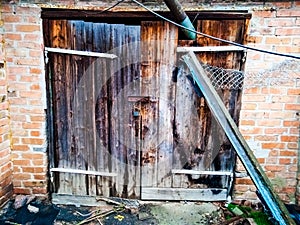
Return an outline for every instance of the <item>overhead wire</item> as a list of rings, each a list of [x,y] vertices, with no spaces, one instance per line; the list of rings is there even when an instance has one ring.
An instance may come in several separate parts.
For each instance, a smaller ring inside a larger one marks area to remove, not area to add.
[[[189,31],[208,38],[221,42],[232,45],[240,47],[246,49],[264,53],[269,54],[285,57],[296,59],[300,59],[300,56],[293,55],[289,54],[282,53],[271,51],[266,50],[248,46],[234,42],[227,40],[215,37],[198,31],[188,28],[169,19],[163,16],[144,5],[136,0],[130,0],[133,2],[160,18],[176,26]]]

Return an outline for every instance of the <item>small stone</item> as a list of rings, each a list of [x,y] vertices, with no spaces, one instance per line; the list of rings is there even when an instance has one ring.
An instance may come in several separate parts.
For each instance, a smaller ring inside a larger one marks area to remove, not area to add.
[[[150,216],[148,213],[144,212],[139,212],[138,216],[139,220],[145,220],[151,217]]]
[[[27,196],[23,195],[17,195],[15,198],[14,204],[13,205],[15,209],[18,209],[22,207],[26,204],[27,200]]]
[[[27,207],[28,211],[32,213],[38,213],[39,212],[39,208],[31,205],[29,204]]]

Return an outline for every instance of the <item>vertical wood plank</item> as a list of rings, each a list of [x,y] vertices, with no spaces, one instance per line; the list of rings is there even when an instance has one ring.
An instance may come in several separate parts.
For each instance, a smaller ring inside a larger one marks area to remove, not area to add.
[[[163,187],[171,185],[171,175],[170,171],[172,166],[173,142],[172,121],[174,117],[174,84],[172,81],[172,71],[175,66],[176,60],[176,56],[175,52],[178,39],[177,34],[177,28],[165,22],[143,22],[141,28],[141,33],[142,47],[141,45],[142,63],[141,67],[142,73],[141,92],[142,96],[148,97],[149,101],[142,105],[142,162],[141,166],[142,180],[142,187]]]

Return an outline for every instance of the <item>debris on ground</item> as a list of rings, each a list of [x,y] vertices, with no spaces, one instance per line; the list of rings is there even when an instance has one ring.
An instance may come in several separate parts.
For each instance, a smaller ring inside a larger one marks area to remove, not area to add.
[[[14,224],[15,225],[86,225],[144,225],[188,225],[192,224],[215,225],[264,225],[273,224],[269,221],[269,217],[265,214],[261,205],[254,205],[249,202],[235,203],[215,202],[217,203],[205,202],[161,202],[155,201],[149,202],[130,199],[118,198],[103,198],[98,197],[96,201],[101,201],[101,206],[88,207],[84,206],[66,205],[56,205],[46,200],[40,200],[33,196],[16,196],[15,200],[8,203],[0,212],[0,225]]]

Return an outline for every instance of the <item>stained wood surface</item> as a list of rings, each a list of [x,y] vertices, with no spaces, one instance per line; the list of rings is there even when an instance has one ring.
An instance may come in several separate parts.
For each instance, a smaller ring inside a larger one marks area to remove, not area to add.
[[[215,175],[214,171],[232,172],[235,164],[235,155],[224,133],[210,112],[206,101],[195,88],[192,80],[188,79],[186,68],[180,62],[181,53],[177,53],[177,47],[219,46],[227,48],[220,43],[199,36],[197,41],[178,40],[178,29],[173,25],[160,21],[144,21],[138,26],[89,22],[74,20],[50,20],[44,19],[44,28],[46,29],[45,46],[53,48],[114,54],[117,58],[104,58],[59,52],[48,52],[48,93],[50,113],[49,118],[53,123],[50,162],[51,168],[60,168],[83,171],[88,173],[75,174],[55,172],[54,177],[54,192],[58,194],[123,197],[128,198],[141,198],[156,194],[166,187],[174,197],[176,193],[175,188],[180,188],[185,198],[189,199],[187,189],[200,189],[191,193],[192,198],[201,197],[205,189],[220,188],[224,190],[230,186],[230,176]],[[241,43],[244,39],[245,31],[245,21],[241,19],[237,20],[216,20],[205,19],[197,21],[197,29],[202,32]],[[221,52],[197,52],[198,58],[204,63],[228,69],[243,69],[243,51],[223,51]],[[239,117],[241,90],[217,90],[236,123]],[[192,171],[213,171],[207,174]],[[104,176],[100,174],[117,174],[117,176]],[[166,194],[158,195],[166,199]],[[191,171],[187,174],[181,171]]]
[[[54,166],[70,169],[116,173],[119,175],[114,178],[92,174],[88,175],[61,173],[56,177],[56,192],[62,194],[102,195],[107,196],[113,195],[120,196],[125,192],[126,197],[130,195],[139,195],[138,171],[132,168],[139,159],[138,149],[127,148],[126,143],[122,142],[121,134],[126,133],[120,121],[127,124],[131,122],[127,117],[122,118],[126,96],[128,95],[126,85],[139,76],[139,66],[134,64],[138,62],[136,56],[139,56],[136,45],[130,46],[124,51],[120,50],[122,45],[139,40],[140,28],[136,26],[114,25],[78,21],[50,20],[44,22],[49,30],[49,36],[45,39],[48,47],[105,53],[111,51],[121,57],[115,60],[60,53],[48,53],[50,65],[53,107],[54,126],[56,130],[54,148],[55,161]],[[123,57],[129,61],[129,65],[124,65]],[[127,126],[134,130],[134,126]],[[131,159],[127,160],[130,155]]]
[[[172,121],[174,117],[174,107],[175,85],[172,79],[172,73],[176,63],[176,50],[178,38],[177,28],[165,22],[142,22],[141,29],[142,56],[141,79],[141,96],[150,96],[150,101],[142,105],[142,160],[141,165],[142,181],[142,191],[144,187],[171,187],[171,176],[170,171],[172,167],[173,143]]]

